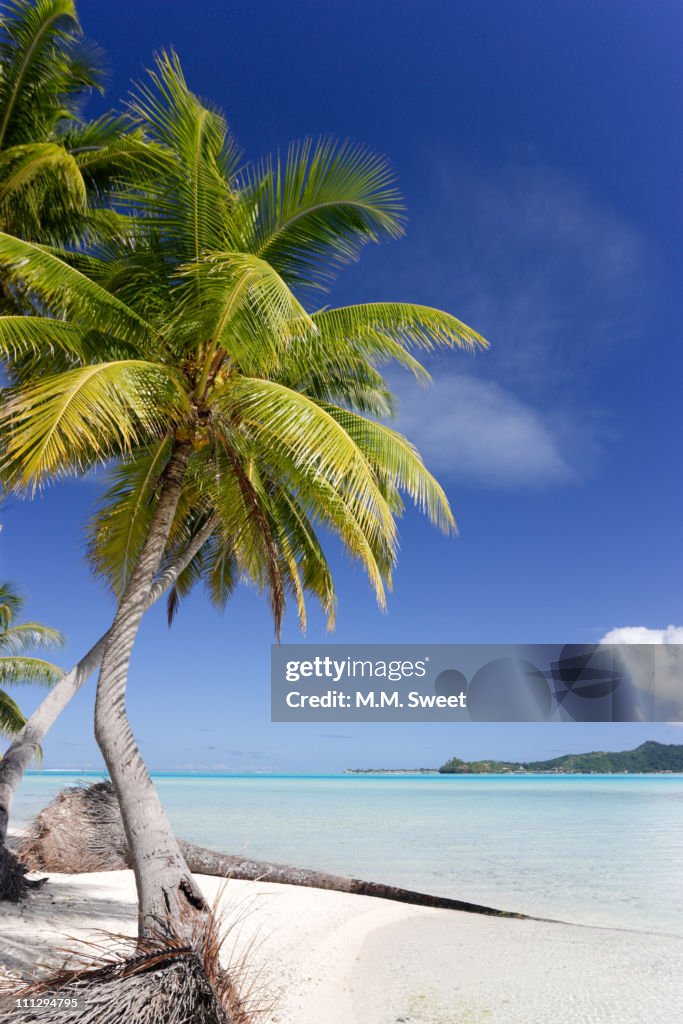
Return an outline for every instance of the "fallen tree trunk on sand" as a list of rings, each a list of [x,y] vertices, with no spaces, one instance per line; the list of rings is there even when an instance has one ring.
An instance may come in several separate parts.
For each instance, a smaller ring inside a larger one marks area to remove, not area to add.
[[[66,788],[38,815],[29,831],[23,836],[16,849],[17,856],[28,871],[36,872],[78,873],[127,869],[131,866],[122,822],[113,787],[108,781],[86,787],[78,786]],[[239,856],[223,854],[180,840],[182,853],[192,873],[244,880],[272,882],[365,895],[420,906],[456,910],[506,918],[531,919],[526,915],[387,885],[301,868],[253,860]]]

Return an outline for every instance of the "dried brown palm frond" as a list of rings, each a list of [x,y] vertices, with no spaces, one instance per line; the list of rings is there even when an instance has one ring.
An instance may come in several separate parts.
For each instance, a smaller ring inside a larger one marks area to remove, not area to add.
[[[28,982],[9,977],[0,981],[0,1024],[47,1024],[57,1019],[67,1024],[207,1024],[252,1024],[267,1009],[255,983],[259,977],[247,968],[246,955],[225,967],[221,963],[221,953],[231,928],[225,928],[223,915],[213,911],[197,923],[189,940],[178,936],[170,922],[159,928],[156,934],[143,940],[121,935],[107,935],[101,943],[81,943],[78,951],[66,951],[66,958],[62,966],[43,969],[39,978]]]
[[[39,888],[45,880],[31,880],[26,877],[28,868],[0,841],[0,899],[10,902],[19,902],[24,899],[31,888]]]
[[[22,864],[30,871],[46,871],[64,873],[81,873],[127,869],[131,866],[119,808],[111,782],[104,781],[89,785],[77,785],[64,788],[36,818],[29,829],[17,842],[16,852]]]

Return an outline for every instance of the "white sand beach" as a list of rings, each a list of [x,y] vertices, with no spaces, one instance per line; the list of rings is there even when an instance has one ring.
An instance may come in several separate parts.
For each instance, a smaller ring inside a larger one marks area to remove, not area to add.
[[[610,1024],[674,1024],[683,1003],[683,937],[496,918],[464,913],[411,907],[372,898],[296,887],[201,877],[199,881],[210,902],[220,894],[227,921],[235,923],[225,947],[226,956],[238,958],[246,954],[264,1000],[272,1005],[261,1019],[268,1024]],[[0,907],[0,963],[6,971],[48,961],[80,940],[101,939],[101,931],[134,934],[136,922],[135,889],[131,871],[81,875],[51,875],[47,886],[21,907]]]

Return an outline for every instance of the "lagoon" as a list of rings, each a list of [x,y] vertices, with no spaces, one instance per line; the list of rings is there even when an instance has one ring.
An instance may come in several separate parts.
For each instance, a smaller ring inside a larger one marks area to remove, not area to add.
[[[320,869],[570,922],[683,935],[683,775],[558,776],[538,775],[513,776],[335,775],[302,776],[164,772],[152,774],[178,835],[223,851]],[[65,785],[102,778],[102,772],[28,772],[16,800],[13,825],[23,825]]]

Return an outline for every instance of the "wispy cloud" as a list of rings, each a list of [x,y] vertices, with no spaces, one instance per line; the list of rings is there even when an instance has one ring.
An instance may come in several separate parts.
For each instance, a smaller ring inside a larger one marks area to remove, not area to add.
[[[491,340],[494,350],[481,361],[482,372],[503,375],[508,386],[547,390],[551,381],[578,381],[614,347],[639,332],[646,277],[646,243],[624,217],[560,172],[550,167],[511,165],[486,169],[440,163],[437,172],[437,192],[431,208],[438,210],[439,224],[416,224],[417,240],[423,258],[419,265],[441,295],[448,295],[450,308],[462,314]]]
[[[561,172],[547,166],[511,165],[481,168],[432,156],[423,183],[433,215],[425,214],[425,203],[410,224],[407,242],[383,252],[369,275],[357,283],[365,299],[387,293],[442,306],[481,331],[491,342],[491,350],[473,359],[458,354],[431,361],[434,388],[421,394],[402,381],[400,425],[422,446],[427,461],[441,472],[489,486],[561,484],[589,474],[618,433],[610,406],[610,379],[605,370],[615,353],[641,335],[650,300],[647,267],[653,258],[646,243],[624,216]]]
[[[521,401],[496,383],[465,375],[441,374],[436,377],[428,392],[411,382],[401,381],[396,387],[400,403],[396,426],[416,444],[430,469],[443,475],[489,486],[547,485],[571,479],[575,472],[562,452],[561,438],[532,406]]]

